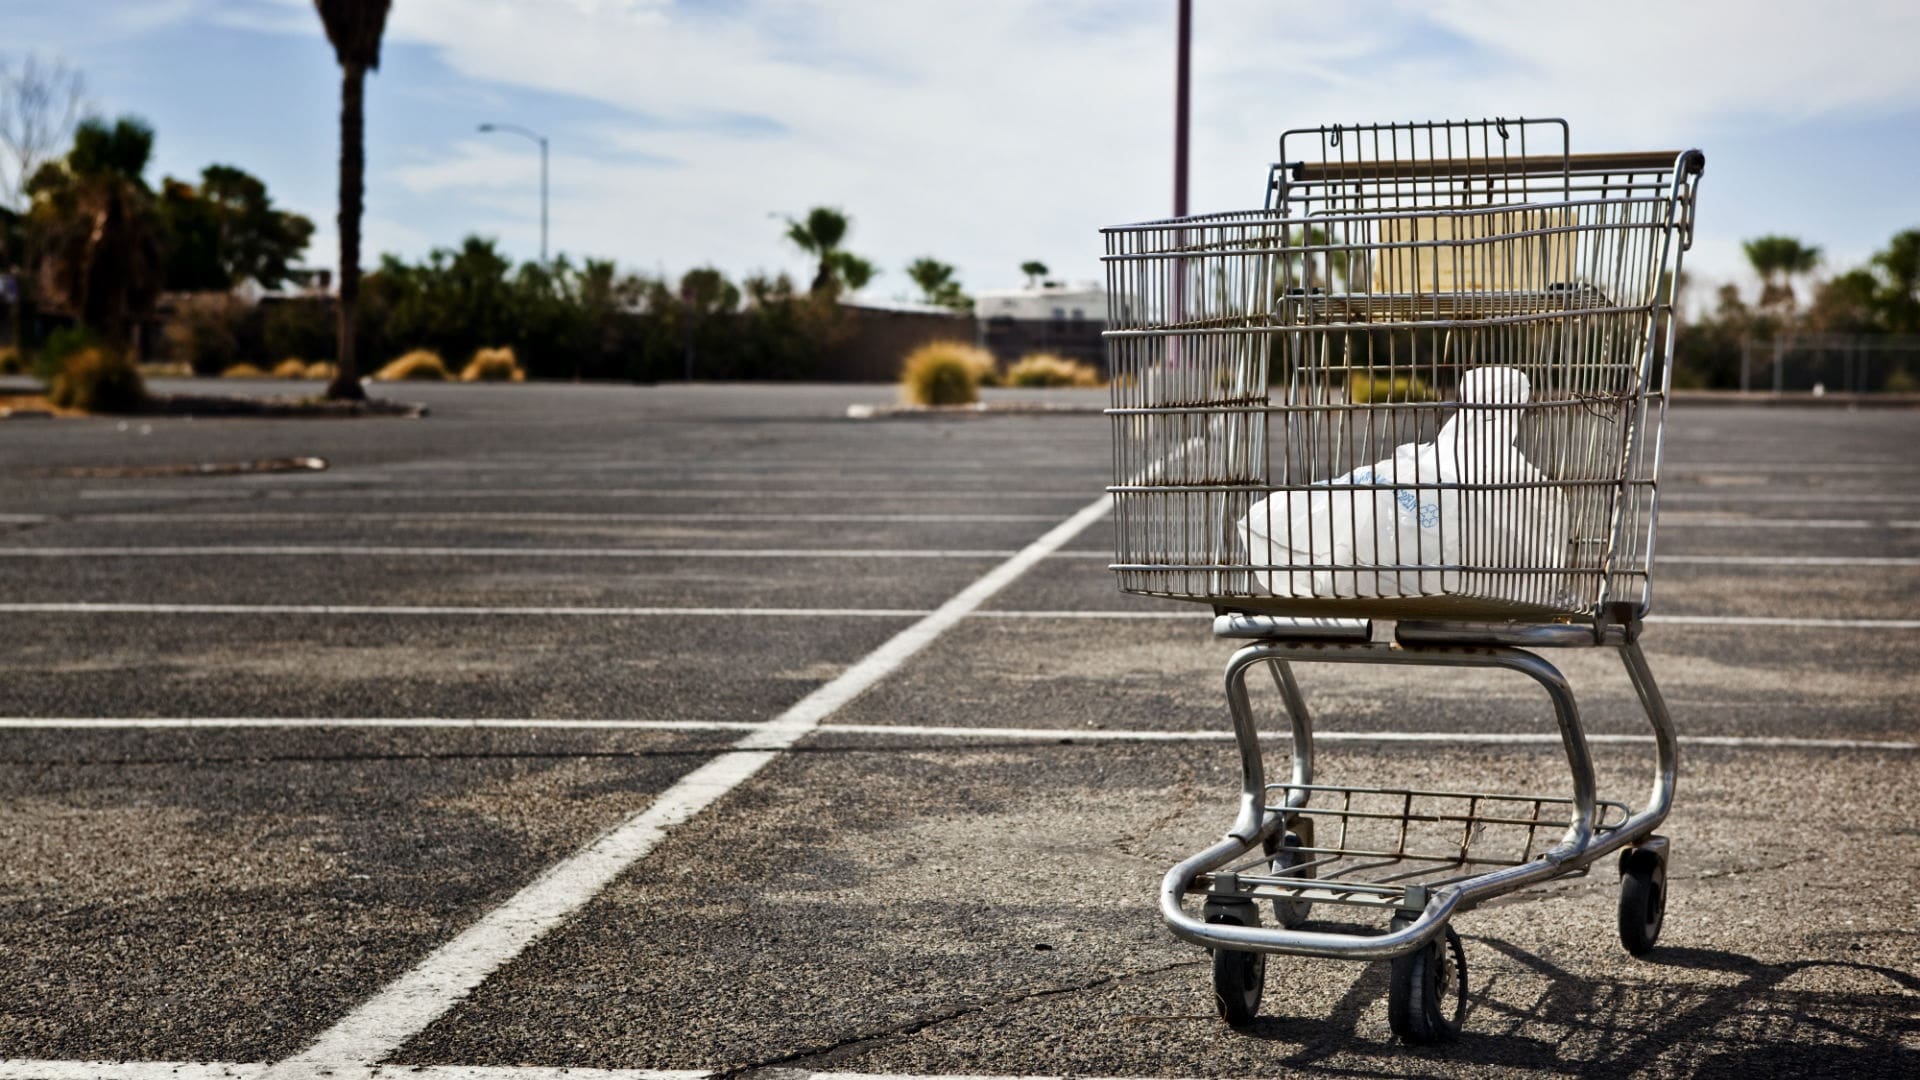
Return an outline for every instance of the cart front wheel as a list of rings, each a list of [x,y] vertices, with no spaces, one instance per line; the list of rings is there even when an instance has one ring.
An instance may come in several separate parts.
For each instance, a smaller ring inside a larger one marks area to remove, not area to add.
[[[1215,949],[1212,953],[1213,990],[1219,1015],[1231,1026],[1237,1028],[1249,1025],[1257,1016],[1263,995],[1266,960],[1266,954],[1257,952]],[[1230,905],[1208,905],[1207,922],[1251,926],[1259,925],[1257,909],[1253,904],[1244,902]]]
[[[1666,899],[1665,861],[1659,852],[1646,849],[1636,849],[1626,853],[1622,861],[1622,874],[1618,913],[1619,934],[1624,947],[1633,956],[1643,956],[1651,951],[1662,929]]]
[[[1271,858],[1271,869],[1276,876],[1299,877],[1314,877],[1314,869],[1311,865],[1297,870],[1309,861],[1309,856],[1298,849],[1305,845],[1300,834],[1290,831],[1282,835],[1270,836],[1265,851]],[[1272,902],[1276,920],[1282,927],[1290,929],[1298,928],[1308,920],[1312,906],[1312,901],[1275,898]]]
[[[1421,949],[1392,961],[1389,1001],[1389,1019],[1392,1032],[1408,1044],[1425,1045],[1451,1041],[1459,1034],[1465,1019],[1467,995],[1467,967],[1461,939],[1450,925],[1443,933]]]

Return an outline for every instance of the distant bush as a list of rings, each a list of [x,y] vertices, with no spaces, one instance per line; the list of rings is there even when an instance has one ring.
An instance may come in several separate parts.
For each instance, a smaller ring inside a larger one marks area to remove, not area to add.
[[[49,383],[48,398],[56,407],[103,413],[133,412],[141,408],[147,399],[144,383],[135,365],[125,354],[102,347],[91,347],[70,354],[61,361],[59,370]]]
[[[1050,353],[1034,353],[1026,356],[1009,368],[1006,375],[1006,385],[1018,387],[1095,387],[1102,385],[1099,370],[1092,365],[1066,359]]]
[[[241,362],[231,365],[220,372],[222,378],[250,379],[267,378],[267,372],[252,363]]]
[[[303,379],[307,377],[308,365],[302,360],[296,357],[290,357],[283,360],[273,368],[272,374],[275,378],[286,379]]]
[[[331,301],[301,298],[262,303],[259,309],[261,313],[261,354],[333,359],[337,344],[337,325],[335,309]]]
[[[1378,376],[1355,372],[1348,375],[1346,386],[1348,402],[1354,404],[1375,404],[1436,401],[1436,397],[1427,383],[1417,375],[1397,376]]]
[[[174,313],[164,330],[167,359],[190,366],[195,373],[208,375],[221,373],[259,353],[258,317],[253,308],[237,298],[224,293],[187,295],[176,300]]]
[[[1904,369],[1895,369],[1886,379],[1884,383],[1884,389],[1889,392],[1898,393],[1913,393],[1920,389],[1920,381]]]
[[[183,378],[192,377],[194,373],[189,365],[179,362],[168,361],[164,362],[146,363],[137,365],[142,378]]]
[[[953,342],[934,342],[915,348],[905,359],[901,373],[902,394],[907,401],[923,405],[952,405],[972,403],[977,400],[979,364],[975,347]]]
[[[377,381],[387,382],[398,381],[447,381],[451,376],[439,354],[427,349],[414,349],[393,360],[378,370],[372,377]]]
[[[311,380],[330,380],[334,373],[334,364],[329,361],[315,361],[307,365],[304,377]]]
[[[460,374],[460,382],[500,381],[511,382],[525,382],[525,373],[518,364],[513,348],[509,346],[494,348],[483,348],[476,351]]]
[[[18,348],[11,346],[0,347],[0,375],[25,374],[30,370],[24,356]]]

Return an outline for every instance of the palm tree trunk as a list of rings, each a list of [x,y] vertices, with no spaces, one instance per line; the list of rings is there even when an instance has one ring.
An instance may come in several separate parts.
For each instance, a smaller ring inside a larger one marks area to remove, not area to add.
[[[355,353],[355,314],[359,281],[360,247],[364,164],[363,141],[363,101],[364,69],[361,65],[343,64],[338,230],[339,242],[338,337],[335,375],[326,392],[330,399],[364,400]]]

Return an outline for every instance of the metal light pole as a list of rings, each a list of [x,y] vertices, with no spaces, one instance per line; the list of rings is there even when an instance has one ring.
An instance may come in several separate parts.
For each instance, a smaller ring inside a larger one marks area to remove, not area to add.
[[[1188,155],[1190,99],[1190,49],[1192,10],[1191,0],[1178,0],[1178,35],[1177,39],[1174,198],[1174,217],[1184,217],[1188,211]]]
[[[478,129],[482,134],[501,131],[519,134],[534,140],[539,145],[541,160],[540,262],[544,265],[548,260],[548,140],[545,136],[519,125],[504,123],[482,123]]]

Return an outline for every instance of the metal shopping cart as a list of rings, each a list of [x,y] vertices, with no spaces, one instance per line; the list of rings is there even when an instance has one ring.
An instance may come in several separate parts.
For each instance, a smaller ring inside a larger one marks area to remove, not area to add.
[[[1650,950],[1663,924],[1667,840],[1653,833],[1671,808],[1677,761],[1675,732],[1637,638],[1649,604],[1658,475],[1675,327],[1671,285],[1691,240],[1701,152],[1572,154],[1560,119],[1320,127],[1286,132],[1262,208],[1105,229],[1117,572],[1122,591],[1211,604],[1218,637],[1245,641],[1226,666],[1226,693],[1243,770],[1238,814],[1226,838],[1169,870],[1161,886],[1160,913],[1176,936],[1211,949],[1218,1011],[1237,1026],[1259,1010],[1267,953],[1393,961],[1388,1008],[1394,1033],[1414,1044],[1452,1039],[1466,1016],[1466,961],[1450,918],[1500,894],[1574,874],[1619,851],[1619,936],[1635,956]],[[1532,677],[1551,700],[1572,782],[1568,795],[1426,790],[1316,782],[1311,722],[1292,665],[1324,662],[1500,668]],[[1645,806],[1602,799],[1569,682],[1532,648],[1580,646],[1615,649],[1652,725],[1656,763]],[[1246,679],[1260,665],[1269,669],[1291,728],[1291,778],[1268,784]],[[1345,922],[1308,921],[1313,909],[1344,912]]]

